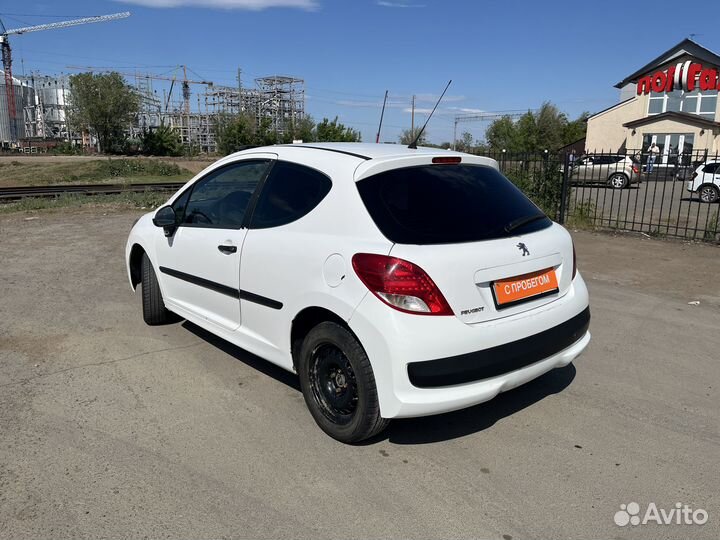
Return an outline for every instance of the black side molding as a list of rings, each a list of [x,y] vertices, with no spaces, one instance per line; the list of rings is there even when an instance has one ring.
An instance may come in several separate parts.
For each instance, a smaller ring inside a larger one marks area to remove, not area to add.
[[[240,289],[239,294],[239,299],[245,300],[265,306],[274,309],[279,310],[284,306],[281,302],[259,295]]]
[[[278,310],[282,308],[283,304],[276,300],[272,299],[246,291],[240,290],[209,280],[190,274],[169,268],[161,266],[158,269],[163,273],[176,278],[237,299],[245,300]]]
[[[590,311],[588,307],[578,315],[559,325],[537,334],[516,341],[479,351],[451,357],[422,362],[408,363],[408,373],[411,384],[420,388],[431,388],[469,383],[497,376],[522,368],[556,354],[581,339],[588,330],[590,321]]]

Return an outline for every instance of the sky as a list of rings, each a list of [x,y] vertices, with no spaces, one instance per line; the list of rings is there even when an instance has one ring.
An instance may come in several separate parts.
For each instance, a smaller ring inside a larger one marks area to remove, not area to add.
[[[720,1],[702,0],[679,10],[677,2],[607,2],[600,3],[491,0],[26,0],[0,2],[0,17],[7,28],[129,10],[133,16],[117,21],[11,36],[15,75],[37,71],[43,74],[77,73],[71,66],[92,66],[172,75],[174,66],[185,64],[191,70],[190,77],[236,87],[238,67],[242,70],[242,86],[253,86],[256,76],[287,75],[305,79],[306,111],[317,120],[338,116],[340,121],[360,131],[364,141],[375,141],[384,92],[390,91],[381,140],[397,141],[402,130],[410,128],[412,95],[416,96],[416,124],[422,124],[448,81],[453,82],[427,129],[430,142],[452,141],[455,116],[500,111],[528,111],[549,100],[572,118],[584,111],[596,112],[619,101],[614,84],[688,36],[710,49],[720,53],[720,35],[717,31]],[[464,130],[481,139],[487,122],[462,121],[458,125],[458,137]]]

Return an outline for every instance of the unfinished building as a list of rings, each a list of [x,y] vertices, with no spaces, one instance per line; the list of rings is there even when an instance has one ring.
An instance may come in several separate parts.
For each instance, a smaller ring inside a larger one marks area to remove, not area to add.
[[[213,153],[217,151],[215,128],[219,118],[244,114],[252,115],[257,123],[269,122],[269,128],[281,137],[305,116],[305,98],[304,81],[298,78],[278,75],[255,79],[253,87],[243,87],[238,74],[238,87],[216,85],[211,81],[189,79],[184,68],[181,77],[141,73],[123,74],[138,96],[140,109],[129,135],[138,139],[144,131],[166,125],[176,130],[185,146],[201,153]],[[67,124],[67,112],[70,84],[69,77],[64,75],[55,77],[34,74],[23,79],[22,84],[35,90],[23,101],[22,112],[18,116],[24,119],[24,129],[17,129],[19,146],[46,141],[65,141],[77,144],[89,144],[87,138],[74,134]],[[197,92],[191,91],[198,86],[202,87]],[[0,118],[4,111],[0,109]]]

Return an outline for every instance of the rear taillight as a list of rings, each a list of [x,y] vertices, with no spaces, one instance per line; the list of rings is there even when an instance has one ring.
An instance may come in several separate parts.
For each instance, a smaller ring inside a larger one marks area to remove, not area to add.
[[[444,156],[442,157],[436,157],[432,158],[432,164],[456,164],[461,163],[462,159],[460,156]]]
[[[632,166],[632,170],[635,174],[639,174],[640,171],[639,170],[637,166],[635,165]]]
[[[695,180],[697,178],[698,174],[697,172],[693,172],[692,177],[691,175],[691,180]]]
[[[359,253],[353,256],[352,263],[355,272],[368,289],[382,301],[391,307],[403,312],[425,315],[453,315],[452,310],[441,292],[429,276],[418,266],[402,259],[383,255]]]
[[[573,243],[573,262],[572,277],[573,281],[576,276],[577,272],[577,260],[576,251],[574,245],[574,241]]]

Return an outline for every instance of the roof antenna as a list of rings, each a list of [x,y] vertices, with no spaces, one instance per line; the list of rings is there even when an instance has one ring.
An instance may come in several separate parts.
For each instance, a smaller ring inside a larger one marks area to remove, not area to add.
[[[450,79],[446,86],[430,114],[427,119],[425,123],[413,141],[408,147],[410,149],[417,149],[417,144],[425,129],[427,125],[445,94],[447,90],[452,82]]]
[[[388,95],[388,90],[386,90],[383,103],[379,125],[376,138],[376,143],[380,143],[380,134],[382,126],[384,114],[385,109]]]

